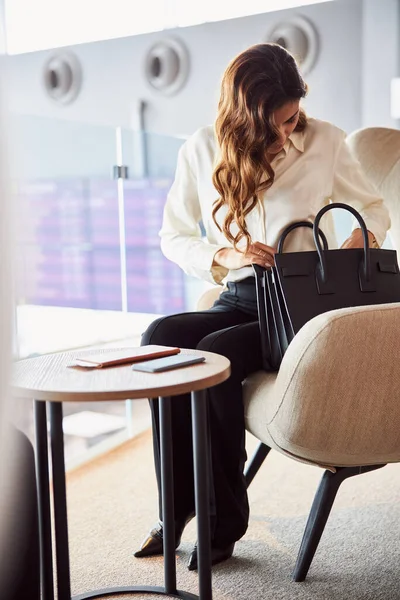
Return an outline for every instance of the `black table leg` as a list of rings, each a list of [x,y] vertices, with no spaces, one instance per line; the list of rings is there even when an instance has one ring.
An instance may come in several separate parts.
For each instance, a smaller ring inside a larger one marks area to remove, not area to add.
[[[62,403],[58,402],[50,402],[50,434],[52,457],[53,490],[54,502],[55,543],[56,547],[57,580],[58,600],[71,600],[70,575],[68,535],[66,493],[64,450],[64,444],[62,424],[62,418],[63,414]]]
[[[192,392],[192,416],[193,438],[194,471],[195,493],[198,537],[198,562],[199,584],[199,600],[212,600],[211,548],[210,531],[209,500],[209,475],[210,463],[208,439],[207,405],[206,400],[206,392],[202,390],[200,391]]]
[[[160,452],[162,495],[162,503],[164,559],[164,570],[165,592],[171,594],[176,593],[175,531],[174,520],[174,502],[173,479],[172,427],[171,426],[171,397],[159,397],[160,415]]]
[[[163,521],[164,567],[164,588],[149,586],[128,586],[102,589],[74,596],[72,600],[90,600],[110,595],[128,593],[154,594],[187,600],[199,600],[199,596],[177,589],[176,584],[175,534],[174,517],[173,465],[173,451],[171,417],[171,397],[159,397],[160,414],[160,461],[161,465]],[[208,600],[211,596],[204,595],[204,600]]]
[[[54,600],[53,562],[52,555],[51,522],[49,480],[48,451],[47,425],[46,410],[46,403],[41,401],[34,400],[35,447],[38,502],[39,520],[40,554],[41,584],[42,600]]]

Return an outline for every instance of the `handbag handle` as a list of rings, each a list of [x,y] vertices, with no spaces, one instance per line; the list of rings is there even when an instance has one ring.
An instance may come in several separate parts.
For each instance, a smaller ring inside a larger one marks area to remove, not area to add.
[[[313,223],[306,221],[301,221],[290,224],[283,232],[280,237],[277,248],[277,253],[283,253],[283,246],[286,238],[289,233],[295,229],[301,227],[306,227],[314,229]],[[325,234],[319,229],[319,234],[323,242],[324,248],[326,250],[328,250],[328,243]]]
[[[314,239],[320,262],[320,275],[322,284],[326,284],[328,277],[326,259],[323,252],[317,232],[320,220],[327,211],[336,208],[341,208],[350,212],[355,216],[359,223],[362,231],[364,243],[364,253],[363,272],[364,280],[369,283],[371,279],[371,273],[370,254],[368,234],[367,228],[365,222],[360,214],[352,207],[346,204],[340,203],[332,203],[322,208],[317,214],[315,218],[313,231]]]

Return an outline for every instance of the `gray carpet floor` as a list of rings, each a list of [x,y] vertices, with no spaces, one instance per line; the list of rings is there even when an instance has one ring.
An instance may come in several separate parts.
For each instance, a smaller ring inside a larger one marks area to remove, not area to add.
[[[213,569],[214,600],[348,600],[400,600],[400,465],[390,465],[382,469],[347,480],[341,488],[306,581],[302,583],[291,582],[291,575],[307,517],[322,470],[295,462],[275,452],[271,452],[249,489],[251,518],[247,534],[236,544],[234,557]],[[115,585],[163,585],[163,558],[136,559],[131,555],[157,517],[157,501],[150,432],[146,432],[123,446],[68,474],[67,483],[72,588],[73,594]],[[195,593],[198,589],[196,573],[187,571],[186,562],[196,537],[195,522],[191,522],[185,531],[182,543],[177,552],[178,588]],[[108,598],[151,600],[162,597],[154,595],[119,595]],[[249,436],[249,454],[257,443]]]

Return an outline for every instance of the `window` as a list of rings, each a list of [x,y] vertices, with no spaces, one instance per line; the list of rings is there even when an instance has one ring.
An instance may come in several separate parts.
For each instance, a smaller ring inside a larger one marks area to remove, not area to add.
[[[143,3],[137,0],[5,0],[5,8],[7,47],[8,54],[15,54],[121,37],[129,36],[182,26],[187,26],[279,10],[317,3],[317,0],[227,0],[219,2],[214,0],[147,0]],[[325,2],[333,0],[318,0]]]
[[[137,0],[115,0],[109,1],[85,0],[5,0],[5,9],[7,44],[7,53],[15,54],[94,41],[127,36],[164,29],[164,0],[146,0],[143,4]]]
[[[222,2],[218,2],[214,0],[202,0],[199,2],[189,2],[186,0],[169,0],[171,5],[170,14],[174,21],[170,23],[170,27],[181,26],[188,26],[206,22],[210,22],[236,18],[280,10],[323,2],[332,1],[330,0],[239,0],[231,0]]]

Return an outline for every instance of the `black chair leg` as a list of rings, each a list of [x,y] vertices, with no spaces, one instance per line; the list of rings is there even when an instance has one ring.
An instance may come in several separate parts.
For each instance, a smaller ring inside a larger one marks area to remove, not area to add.
[[[353,467],[339,467],[335,473],[329,471],[325,471],[315,496],[305,529],[292,577],[295,582],[299,582],[304,581],[306,577],[319,543],[327,521],[338,490],[342,482],[347,478],[380,468],[386,465],[371,465],[373,466]]]
[[[260,443],[244,473],[246,484],[247,489],[260,468],[270,450],[268,446],[263,443]]]

